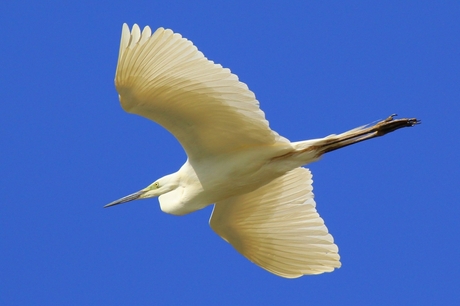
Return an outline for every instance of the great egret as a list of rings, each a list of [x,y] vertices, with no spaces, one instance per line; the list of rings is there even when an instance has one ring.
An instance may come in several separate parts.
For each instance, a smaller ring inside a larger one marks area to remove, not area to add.
[[[161,211],[176,215],[183,215],[214,204],[210,225],[215,232],[251,261],[274,274],[288,278],[295,278],[307,274],[317,274],[331,271],[341,266],[338,248],[316,210],[312,190],[312,176],[309,170],[301,166],[318,160],[324,153],[365,140],[384,135],[400,128],[413,126],[420,122],[416,119],[394,119],[395,114],[372,126],[359,127],[341,134],[328,136],[324,138],[292,142],[271,130],[254,94],[229,70],[209,60],[188,40],[168,29],[159,28],[153,34],[148,26],[141,31],[136,23],[130,31],[128,26],[123,24],[115,82],[123,110],[151,119],[170,131],[178,140],[186,151],[188,158],[183,166],[175,173],[164,176],[143,189],[106,205],[107,207],[135,200],[159,196]]]

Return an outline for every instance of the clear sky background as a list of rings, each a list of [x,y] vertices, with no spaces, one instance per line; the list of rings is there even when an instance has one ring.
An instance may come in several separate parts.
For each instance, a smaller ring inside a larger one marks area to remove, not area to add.
[[[460,275],[460,193],[459,130],[460,106],[460,3],[456,1],[244,1],[3,1],[0,7],[1,42],[0,47],[0,305],[284,305],[460,305],[459,283]],[[146,119],[123,112],[113,84],[122,23],[171,28],[194,42],[208,58],[229,68],[254,91],[273,129],[293,141],[319,137],[341,132],[397,113],[402,117],[418,117],[423,124],[326,155],[320,162],[311,165],[318,211],[338,244],[343,266],[332,273],[289,280],[272,275],[245,259],[210,229],[208,223],[211,207],[180,218],[161,213],[157,199],[144,200],[104,210],[103,205],[142,188],[164,175],[176,171],[186,159],[183,149],[168,132]]]

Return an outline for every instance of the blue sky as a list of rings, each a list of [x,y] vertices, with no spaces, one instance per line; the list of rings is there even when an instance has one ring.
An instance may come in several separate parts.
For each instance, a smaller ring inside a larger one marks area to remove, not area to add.
[[[12,2],[1,3],[0,84],[1,96],[0,132],[0,305],[169,305],[173,304],[230,305],[456,305],[460,303],[458,284],[460,276],[459,216],[460,187],[459,139],[460,91],[460,5],[458,1],[248,1],[132,1]],[[273,129],[293,141],[327,136],[396,114],[422,119],[422,125],[335,152],[311,166],[317,208],[339,247],[343,267],[331,273],[288,280],[274,276],[247,261],[208,227],[210,208],[179,218],[162,213],[155,198],[103,210],[107,203],[144,187],[160,177],[177,170],[186,159],[182,148],[169,133],[147,119],[127,114],[121,109],[113,83],[122,23],[168,27],[194,42],[208,58],[231,69],[254,91]]]

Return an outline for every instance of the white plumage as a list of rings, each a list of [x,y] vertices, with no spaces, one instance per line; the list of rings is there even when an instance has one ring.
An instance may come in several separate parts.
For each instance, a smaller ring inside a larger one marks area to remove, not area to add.
[[[124,23],[122,33],[115,83],[122,107],[128,112],[140,115],[160,124],[174,135],[186,151],[188,159],[178,172],[162,177],[144,189],[106,205],[106,207],[134,200],[159,196],[160,206],[164,212],[179,215],[189,213],[215,203],[210,223],[213,230],[247,258],[261,267],[282,277],[291,278],[332,271],[341,265],[337,247],[322,220],[316,211],[312,190],[312,177],[310,171],[301,166],[317,160],[324,153],[361,141],[386,134],[400,128],[417,124],[417,119],[403,119],[393,120],[393,115],[371,127],[360,127],[338,135],[293,143],[271,130],[255,96],[230,70],[208,60],[191,42],[170,30],[160,28],[153,33],[148,26],[143,31],[135,24],[131,31]]]

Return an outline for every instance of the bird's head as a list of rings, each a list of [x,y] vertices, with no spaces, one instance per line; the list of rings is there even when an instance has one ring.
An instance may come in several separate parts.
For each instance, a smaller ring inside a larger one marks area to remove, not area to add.
[[[121,198],[106,205],[104,207],[108,207],[124,203],[135,200],[148,198],[157,197],[170,191],[178,187],[177,180],[175,175],[171,174],[161,178],[157,180],[145,188],[139,191]]]

